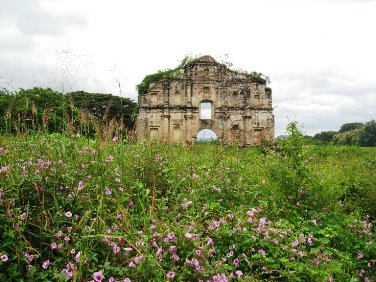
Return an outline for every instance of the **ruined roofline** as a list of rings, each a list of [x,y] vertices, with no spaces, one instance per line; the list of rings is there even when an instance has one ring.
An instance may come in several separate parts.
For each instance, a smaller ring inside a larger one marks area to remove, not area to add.
[[[267,85],[269,79],[264,75],[255,71],[251,72],[240,70],[233,70],[229,68],[226,64],[217,62],[214,58],[209,55],[205,55],[192,60],[187,57],[183,60],[179,66],[173,69],[160,70],[155,73],[151,74],[145,76],[141,83],[137,85],[137,90],[139,95],[143,95],[147,94],[150,88],[149,87],[151,83],[157,83],[170,82],[176,80],[183,79],[187,79],[186,77],[182,77],[184,71],[193,67],[197,65],[218,66],[222,67],[225,72],[243,76],[245,77],[244,79],[255,83]]]

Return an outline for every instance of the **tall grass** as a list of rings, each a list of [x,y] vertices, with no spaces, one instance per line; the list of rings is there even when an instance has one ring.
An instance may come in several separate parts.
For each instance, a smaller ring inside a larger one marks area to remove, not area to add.
[[[376,150],[372,148],[358,148],[319,146],[304,146],[298,129],[292,125],[290,138],[267,148],[245,148],[200,144],[190,146],[166,145],[152,141],[142,144],[134,144],[112,137],[117,136],[110,123],[94,138],[72,135],[40,133],[14,136],[0,135],[0,281],[167,281],[229,281],[233,280],[252,281],[370,281],[376,279],[374,221]]]

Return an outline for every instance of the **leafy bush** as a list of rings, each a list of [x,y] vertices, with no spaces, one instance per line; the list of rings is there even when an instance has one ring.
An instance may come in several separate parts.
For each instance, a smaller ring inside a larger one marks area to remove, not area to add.
[[[359,141],[361,129],[353,129],[355,130],[351,130],[338,133],[334,135],[333,139],[333,143],[337,145],[344,145],[355,146],[359,144]]]

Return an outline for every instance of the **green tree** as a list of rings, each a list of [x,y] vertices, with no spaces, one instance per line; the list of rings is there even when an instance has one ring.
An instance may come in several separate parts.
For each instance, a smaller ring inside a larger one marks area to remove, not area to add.
[[[337,145],[348,145],[353,146],[358,145],[361,129],[358,128],[353,130],[341,132],[334,135],[333,139],[333,143]]]
[[[347,123],[343,124],[340,128],[339,133],[344,132],[350,131],[355,129],[359,129],[363,127],[364,124],[362,123],[357,122],[353,123]]]
[[[324,143],[328,143],[332,141],[334,136],[337,132],[335,131],[324,131],[319,133],[318,133],[313,136],[312,140],[316,142]]]
[[[82,91],[78,91],[67,94],[67,98],[76,107],[87,111],[94,116],[101,119],[105,121],[109,121],[115,119],[118,121],[122,121],[127,128],[129,129],[133,128],[134,124],[134,117],[137,110],[137,104],[128,98],[114,96],[110,94],[94,93],[89,93]]]
[[[375,120],[371,120],[364,125],[360,133],[359,140],[359,145],[362,146],[367,147],[376,146],[376,122]]]

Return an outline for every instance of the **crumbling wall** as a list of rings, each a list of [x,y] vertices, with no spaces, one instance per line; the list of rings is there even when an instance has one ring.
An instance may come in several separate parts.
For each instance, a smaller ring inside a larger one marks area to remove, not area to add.
[[[164,80],[150,84],[148,92],[139,96],[139,112],[136,123],[137,137],[140,141],[153,138],[170,143],[191,143],[196,140],[198,132],[203,129],[209,129],[214,131],[221,143],[236,143],[247,146],[260,144],[263,139],[270,140],[274,137],[274,118],[272,110],[272,92],[263,81],[255,81],[246,74],[233,71],[229,69],[224,65],[217,62],[210,56],[204,56],[188,64],[172,79]],[[211,115],[209,119],[200,119],[200,109],[203,102],[211,104]]]

